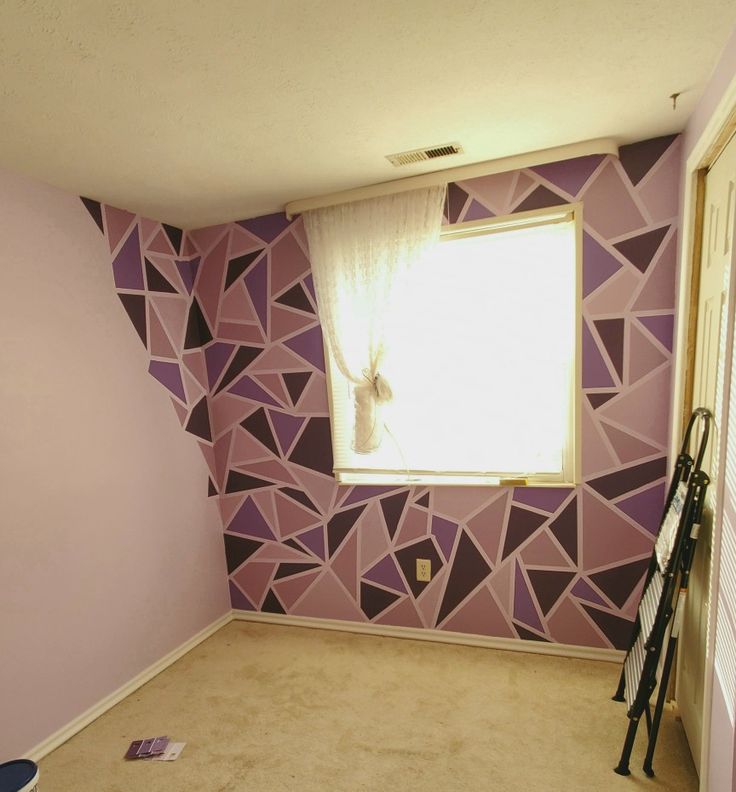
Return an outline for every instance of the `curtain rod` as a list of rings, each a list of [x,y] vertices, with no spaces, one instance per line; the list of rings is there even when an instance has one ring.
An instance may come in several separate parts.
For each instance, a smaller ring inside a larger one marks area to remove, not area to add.
[[[400,179],[293,201],[284,205],[284,211],[289,219],[308,210],[397,193],[444,183],[459,181],[529,167],[591,155],[600,154],[618,156],[618,145],[613,138],[600,138],[507,157],[430,172]]]

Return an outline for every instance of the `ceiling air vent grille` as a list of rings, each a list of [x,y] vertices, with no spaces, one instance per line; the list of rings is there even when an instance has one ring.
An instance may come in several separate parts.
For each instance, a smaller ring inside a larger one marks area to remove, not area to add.
[[[461,145],[457,143],[449,143],[426,148],[413,150],[390,155],[387,155],[387,159],[396,167],[456,154],[464,153]]]

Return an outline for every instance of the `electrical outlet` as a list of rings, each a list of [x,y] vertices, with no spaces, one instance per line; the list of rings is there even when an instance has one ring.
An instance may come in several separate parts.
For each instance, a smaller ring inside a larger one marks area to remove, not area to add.
[[[429,582],[431,579],[431,560],[416,558],[416,580],[420,582]]]

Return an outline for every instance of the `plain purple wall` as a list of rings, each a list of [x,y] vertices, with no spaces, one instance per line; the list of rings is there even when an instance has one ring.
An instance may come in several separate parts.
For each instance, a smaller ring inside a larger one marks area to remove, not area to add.
[[[182,432],[169,400],[147,372],[147,354],[134,333],[113,288],[107,244],[77,197],[14,175],[0,173],[0,262],[3,280],[0,292],[0,516],[0,762],[23,754],[230,610],[220,523],[216,503],[206,498],[207,469],[194,439]]]

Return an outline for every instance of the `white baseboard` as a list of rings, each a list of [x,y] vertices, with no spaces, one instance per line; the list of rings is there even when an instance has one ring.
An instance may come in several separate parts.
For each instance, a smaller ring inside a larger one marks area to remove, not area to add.
[[[107,696],[26,753],[23,756],[34,761],[38,761],[87,726],[122,700],[149,681],[232,620],[232,612],[228,612],[137,675],[128,682]]]
[[[623,661],[625,653],[619,650],[591,647],[485,636],[431,629],[370,624],[322,618],[296,616],[239,610],[233,610],[232,619],[238,620],[365,634],[396,638],[465,645],[477,647],[618,663]]]

